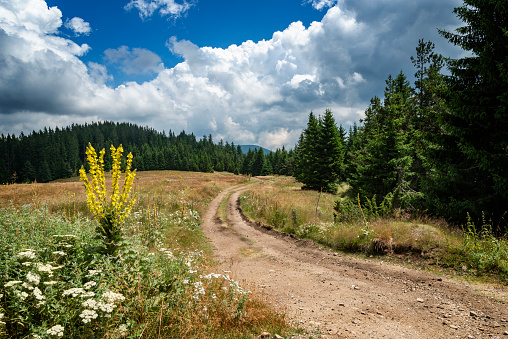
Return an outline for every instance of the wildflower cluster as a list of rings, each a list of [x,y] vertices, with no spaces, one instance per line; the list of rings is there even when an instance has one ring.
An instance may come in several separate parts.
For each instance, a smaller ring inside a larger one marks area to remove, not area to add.
[[[92,322],[96,322],[93,331],[97,331],[97,326],[110,320],[117,308],[126,298],[121,294],[107,289],[108,284],[95,264],[81,260],[75,261],[77,258],[67,255],[71,253],[84,253],[79,247],[83,245],[74,235],[58,235],[51,237],[53,241],[47,244],[50,246],[40,249],[28,248],[12,252],[11,259],[5,267],[5,261],[0,261],[0,268],[9,267],[0,277],[0,338],[4,333],[10,337],[58,337],[80,335],[88,336],[86,326]],[[62,310],[60,314],[55,314],[55,310]]]
[[[133,198],[129,201],[132,186],[137,170],[131,171],[132,161],[133,156],[130,152],[127,156],[127,159],[124,182],[121,194],[120,192],[119,183],[121,171],[121,157],[124,149],[121,145],[117,148],[111,145],[112,169],[112,191],[108,202],[108,198],[105,181],[104,162],[105,149],[101,150],[98,157],[94,148],[89,144],[86,150],[87,159],[90,169],[90,173],[91,181],[89,180],[83,167],[79,171],[81,179],[84,183],[87,195],[87,204],[90,210],[98,221],[100,225],[97,229],[97,233],[105,245],[104,252],[110,255],[114,255],[120,245],[122,237],[120,225],[129,214],[136,199]]]

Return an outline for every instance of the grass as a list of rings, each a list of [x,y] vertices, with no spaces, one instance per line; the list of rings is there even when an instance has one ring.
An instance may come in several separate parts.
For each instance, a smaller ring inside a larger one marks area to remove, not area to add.
[[[250,338],[264,331],[286,335],[293,332],[285,317],[267,306],[255,292],[251,292],[232,278],[228,272],[215,272],[210,247],[200,228],[200,216],[205,212],[209,202],[226,187],[246,181],[244,177],[220,173],[212,174],[166,171],[154,172],[140,172],[135,182],[137,201],[129,218],[125,223],[126,241],[117,260],[93,253],[90,249],[98,244],[94,230],[97,225],[87,210],[84,188],[77,178],[53,183],[0,186],[0,338],[22,337],[37,338],[56,338],[61,336],[76,338]]]
[[[356,203],[342,204],[344,214],[334,217],[336,202],[340,197],[340,193],[345,191],[346,186],[342,186],[338,195],[301,190],[301,184],[289,177],[271,177],[265,179],[270,185],[257,186],[246,192],[241,197],[242,209],[251,218],[302,238],[307,238],[333,249],[351,253],[382,257],[400,263],[412,262],[412,266],[429,269],[436,273],[453,275],[481,282],[508,285],[508,239],[494,237],[489,225],[474,225],[471,221],[461,229],[452,227],[441,220],[436,220],[423,216],[415,217],[398,210],[392,217],[364,218],[370,214],[364,206],[360,209]]]

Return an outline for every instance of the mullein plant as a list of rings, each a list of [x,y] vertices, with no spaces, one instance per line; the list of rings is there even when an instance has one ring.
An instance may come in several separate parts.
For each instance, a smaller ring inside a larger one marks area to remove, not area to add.
[[[122,144],[117,148],[111,145],[112,169],[112,190],[109,200],[106,188],[104,166],[104,159],[105,149],[100,150],[98,157],[94,148],[89,144],[86,150],[87,160],[89,165],[90,179],[87,176],[86,170],[82,167],[79,171],[81,179],[84,183],[87,195],[87,205],[99,224],[96,229],[98,237],[103,242],[103,247],[96,248],[97,252],[106,254],[112,256],[116,255],[117,250],[121,247],[122,237],[122,223],[129,214],[136,199],[130,197],[133,182],[137,170],[131,171],[132,159],[132,152],[127,155],[126,167],[122,191],[120,192],[119,184],[121,173],[121,159],[123,151]]]

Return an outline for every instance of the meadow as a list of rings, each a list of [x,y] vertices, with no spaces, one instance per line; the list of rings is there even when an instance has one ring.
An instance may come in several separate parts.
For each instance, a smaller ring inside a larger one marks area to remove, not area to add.
[[[116,257],[100,255],[93,249],[101,244],[96,235],[97,222],[88,210],[84,185],[78,177],[45,184],[25,184],[3,185],[0,190],[0,338],[182,338],[249,338],[265,331],[284,335],[293,331],[284,316],[273,311],[255,292],[234,279],[233,272],[215,272],[210,247],[200,228],[201,217],[212,199],[222,190],[228,186],[244,182],[247,178],[223,173],[212,174],[170,171],[139,172],[134,181],[133,188],[136,198],[130,217],[124,222],[124,240]],[[107,174],[106,181],[108,188],[112,177]]]
[[[393,209],[387,205],[378,206],[362,197],[360,205],[357,198],[348,197],[347,185],[342,184],[337,195],[301,189],[302,185],[292,177],[275,176],[263,178],[263,182],[270,185],[259,183],[241,195],[241,205],[243,210],[250,218],[301,238],[311,239],[317,243],[335,250],[370,257],[378,257],[384,260],[462,279],[480,282],[508,285],[508,239],[496,237],[492,226],[485,219],[475,223],[471,220],[464,226],[453,226],[443,220],[430,218],[424,214]]]

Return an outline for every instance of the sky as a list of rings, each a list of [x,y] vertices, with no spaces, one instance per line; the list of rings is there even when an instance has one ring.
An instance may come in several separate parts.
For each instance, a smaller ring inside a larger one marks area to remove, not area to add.
[[[415,72],[410,60],[420,39],[434,42],[439,53],[452,58],[461,57],[463,52],[440,36],[437,28],[452,31],[462,24],[453,13],[454,8],[463,4],[458,0],[129,0],[0,0],[0,133],[18,135],[22,132],[26,135],[46,127],[51,128],[102,121],[129,122],[163,131],[194,133],[198,138],[211,134],[216,142],[221,139],[238,144],[256,144],[274,150],[283,146],[292,149],[306,125],[310,111],[319,116],[330,108],[337,123],[347,128],[361,119],[373,96],[382,97],[387,77],[403,71],[411,81]]]

